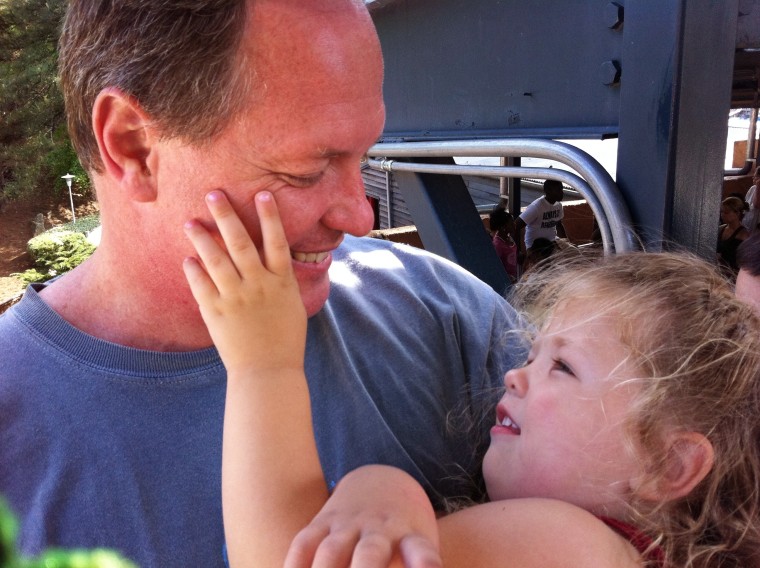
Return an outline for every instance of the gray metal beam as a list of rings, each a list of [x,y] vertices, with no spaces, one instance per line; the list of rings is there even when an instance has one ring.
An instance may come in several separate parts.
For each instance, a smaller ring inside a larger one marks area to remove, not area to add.
[[[619,95],[606,71],[610,63],[620,58],[622,34],[610,17],[609,0],[417,0],[397,0],[369,3],[381,42],[387,70],[384,93],[387,109],[385,139],[418,140],[539,136],[571,138],[598,138],[616,133]]]
[[[739,0],[738,13],[738,19],[736,41],[736,45],[737,49],[755,49],[760,48],[760,2],[757,0]]]
[[[461,176],[428,174],[397,171],[394,175],[408,208],[414,219],[417,230],[426,250],[447,258],[473,273],[500,294],[504,294],[509,287],[509,279],[496,253]],[[424,160],[433,163],[453,164],[453,160],[432,158]]]
[[[627,2],[625,8],[625,43],[622,56],[617,182],[646,241],[654,245],[662,240],[673,241],[708,258],[714,257],[721,192],[737,18],[737,0],[639,0]]]

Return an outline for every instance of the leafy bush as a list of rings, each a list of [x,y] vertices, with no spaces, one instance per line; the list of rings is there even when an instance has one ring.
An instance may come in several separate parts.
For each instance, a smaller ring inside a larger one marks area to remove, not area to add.
[[[34,283],[40,282],[44,282],[53,277],[45,273],[41,272],[36,269],[32,268],[20,273],[13,273],[10,275],[22,281],[25,286]]]
[[[70,551],[53,549],[45,552],[36,558],[23,558],[18,556],[15,546],[18,524],[8,505],[0,497],[0,565],[4,568],[137,568],[135,564],[126,560],[115,552],[103,549],[99,549],[91,551],[79,550]]]
[[[81,217],[75,221],[70,222],[50,229],[50,231],[69,231],[87,234],[89,233],[100,225],[100,214],[95,214],[85,217]]]
[[[68,230],[53,229],[31,239],[28,244],[28,250],[34,261],[35,267],[22,273],[17,273],[13,275],[27,283],[42,282],[69,271],[79,265],[93,253],[96,247],[90,243],[82,232],[76,232]]]

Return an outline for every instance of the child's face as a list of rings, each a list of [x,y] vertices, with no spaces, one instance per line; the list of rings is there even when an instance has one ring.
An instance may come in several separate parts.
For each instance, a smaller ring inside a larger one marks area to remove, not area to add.
[[[721,220],[725,223],[729,223],[735,220],[739,220],[739,216],[731,207],[725,206],[721,206]]]
[[[615,514],[630,494],[630,480],[639,477],[640,467],[629,446],[624,428],[626,413],[637,391],[636,381],[625,383],[625,379],[637,376],[630,365],[624,362],[628,351],[620,341],[611,316],[585,321],[593,306],[581,304],[562,308],[534,342],[525,367],[511,371],[504,377],[507,391],[497,406],[497,424],[491,429],[491,443],[484,461],[484,473],[491,500],[525,497],[543,497],[560,499],[599,513]]]

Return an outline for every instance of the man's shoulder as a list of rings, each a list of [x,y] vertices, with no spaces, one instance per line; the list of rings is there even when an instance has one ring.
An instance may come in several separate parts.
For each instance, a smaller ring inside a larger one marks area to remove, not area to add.
[[[381,297],[387,303],[393,298],[420,301],[427,304],[441,304],[487,310],[506,303],[505,299],[484,282],[462,267],[442,257],[418,248],[367,237],[347,237],[334,256],[334,263],[330,270],[331,290],[330,297],[334,300],[340,297],[361,297],[376,304]]]
[[[535,215],[536,211],[541,210],[544,206],[544,204],[548,204],[545,198],[542,196],[536,199],[529,204],[518,217],[525,219],[529,218],[533,215]]]
[[[371,270],[376,269],[391,276],[394,270],[402,269],[407,273],[407,277],[412,276],[417,272],[443,273],[464,281],[472,282],[475,286],[487,286],[471,273],[457,264],[445,258],[417,247],[369,237],[346,237],[334,256],[335,264],[344,265],[353,271],[358,270]]]
[[[0,344],[9,341],[15,341],[14,337],[32,335],[57,327],[62,320],[40,297],[39,292],[44,288],[46,284],[35,284],[28,287],[19,302],[12,306],[0,316]]]

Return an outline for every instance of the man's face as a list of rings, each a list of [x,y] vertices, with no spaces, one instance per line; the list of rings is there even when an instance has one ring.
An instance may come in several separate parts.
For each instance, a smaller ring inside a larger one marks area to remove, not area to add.
[[[177,140],[163,143],[172,150],[164,161],[158,186],[181,187],[181,200],[175,192],[164,206],[187,219],[195,216],[213,228],[202,198],[211,189],[220,188],[226,192],[258,246],[262,240],[252,196],[264,189],[274,194],[291,248],[293,264],[307,311],[311,316],[322,307],[329,293],[328,271],[333,251],[341,242],[344,232],[362,237],[372,229],[373,213],[366,199],[360,173],[360,159],[383,131],[384,115],[382,96],[382,61],[373,29],[327,11],[305,16],[297,1],[278,4],[275,0],[256,1],[252,16],[256,34],[248,34],[246,47],[247,68],[256,86],[245,109],[214,142],[206,147],[188,146]],[[189,243],[184,243],[183,254],[191,254]]]
[[[561,185],[552,185],[547,188],[546,195],[547,200],[551,203],[555,203],[559,201],[562,201],[563,197],[563,189]]]

